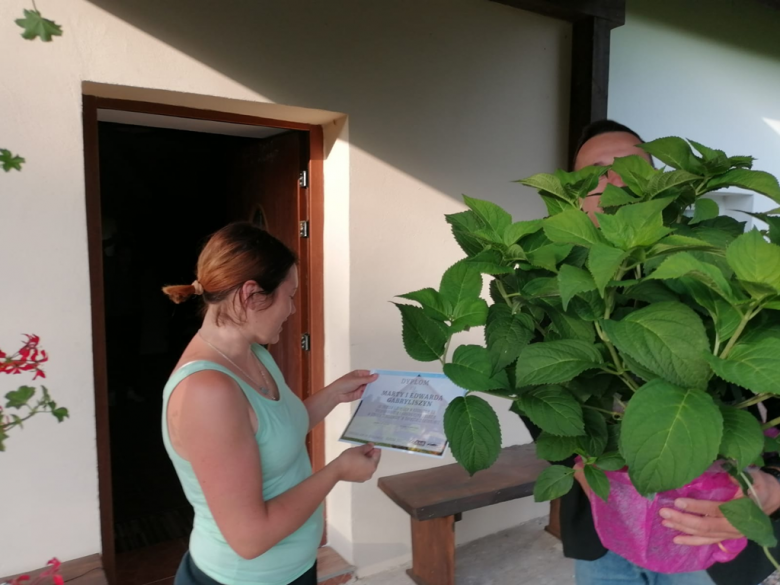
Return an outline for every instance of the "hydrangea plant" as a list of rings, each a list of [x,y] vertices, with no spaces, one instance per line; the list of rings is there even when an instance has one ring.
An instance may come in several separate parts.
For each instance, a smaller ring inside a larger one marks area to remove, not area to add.
[[[501,432],[495,411],[477,392],[507,398],[512,411],[527,418],[542,430],[536,444],[538,457],[554,462],[581,455],[587,480],[598,497],[608,499],[610,485],[604,471],[627,468],[633,485],[643,496],[678,488],[692,481],[719,459],[749,493],[749,476],[741,471],[778,446],[763,433],[780,420],[761,422],[746,409],[780,395],[780,209],[753,215],[769,227],[745,232],[745,223],[724,215],[708,193],[732,187],[764,194],[780,204],[780,187],[774,175],[752,169],[752,156],[731,156],[693,141],[670,136],[640,146],[667,166],[658,171],[640,156],[618,157],[610,167],[590,167],[577,171],[535,175],[518,182],[538,190],[547,207],[549,218],[514,222],[507,212],[491,202],[464,197],[469,210],[447,216],[453,235],[467,256],[444,272],[439,285],[399,296],[416,304],[400,303],[405,350],[417,361],[441,361],[445,375],[468,392],[448,405],[444,424],[454,457],[472,474],[493,464],[500,452]],[[721,505],[724,515],[741,531],[764,546],[775,544],[769,520],[749,497]],[[572,489],[574,469],[552,464],[538,479],[534,495],[539,501],[557,498]],[[604,211],[591,219],[579,204],[610,168],[622,178],[626,187],[607,186],[600,200]],[[449,348],[455,333],[484,325],[484,344]],[[490,279],[490,304],[481,297],[484,274]]]

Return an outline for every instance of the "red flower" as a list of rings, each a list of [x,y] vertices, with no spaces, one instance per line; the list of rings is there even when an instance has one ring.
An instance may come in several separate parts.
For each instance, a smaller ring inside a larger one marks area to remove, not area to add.
[[[42,364],[48,361],[48,355],[46,351],[38,348],[41,339],[36,335],[25,335],[26,341],[22,347],[14,354],[10,357],[4,352],[0,351],[0,369],[0,373],[13,374],[19,374],[23,372],[34,372],[33,380],[46,377],[41,367]]]

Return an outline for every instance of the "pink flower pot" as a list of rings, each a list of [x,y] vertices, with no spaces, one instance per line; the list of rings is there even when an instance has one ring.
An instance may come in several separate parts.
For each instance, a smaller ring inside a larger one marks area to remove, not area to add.
[[[680,532],[663,526],[659,511],[663,508],[676,509],[673,502],[678,498],[688,498],[724,502],[733,499],[739,488],[723,470],[716,464],[694,481],[681,488],[656,494],[651,500],[640,495],[631,484],[627,470],[606,473],[610,482],[610,491],[608,503],[593,493],[590,499],[595,526],[603,546],[639,566],[655,572],[669,574],[704,570],[718,562],[730,562],[747,546],[747,538],[721,542],[723,549],[719,545],[691,546],[674,544],[673,540]]]

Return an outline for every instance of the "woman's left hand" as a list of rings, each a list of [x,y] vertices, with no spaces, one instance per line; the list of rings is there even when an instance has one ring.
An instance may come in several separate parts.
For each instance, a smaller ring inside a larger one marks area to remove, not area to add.
[[[326,388],[334,397],[338,403],[352,402],[361,398],[367,384],[373,382],[378,378],[378,374],[372,374],[367,370],[355,370],[343,376],[332,383]]]
[[[664,508],[659,512],[663,520],[663,525],[684,533],[674,538],[676,544],[696,546],[716,544],[725,540],[739,539],[743,536],[723,515],[718,508],[724,502],[680,498],[674,501],[676,509]],[[780,509],[780,484],[773,476],[758,470],[752,470],[753,487],[765,513],[771,514]],[[738,489],[735,497],[744,497],[742,491]]]

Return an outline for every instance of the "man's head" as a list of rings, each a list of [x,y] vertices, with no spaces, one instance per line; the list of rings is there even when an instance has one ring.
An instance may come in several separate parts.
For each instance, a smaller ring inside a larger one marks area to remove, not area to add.
[[[601,120],[592,123],[584,129],[575,152],[572,170],[576,171],[588,166],[606,166],[611,165],[615,158],[636,155],[642,156],[652,164],[652,157],[637,146],[643,142],[639,135],[629,128],[611,120]],[[606,175],[602,176],[597,187],[582,201],[582,208],[593,217],[593,213],[602,211],[599,206],[600,195],[609,183],[621,188],[626,185],[617,174],[610,170]]]

